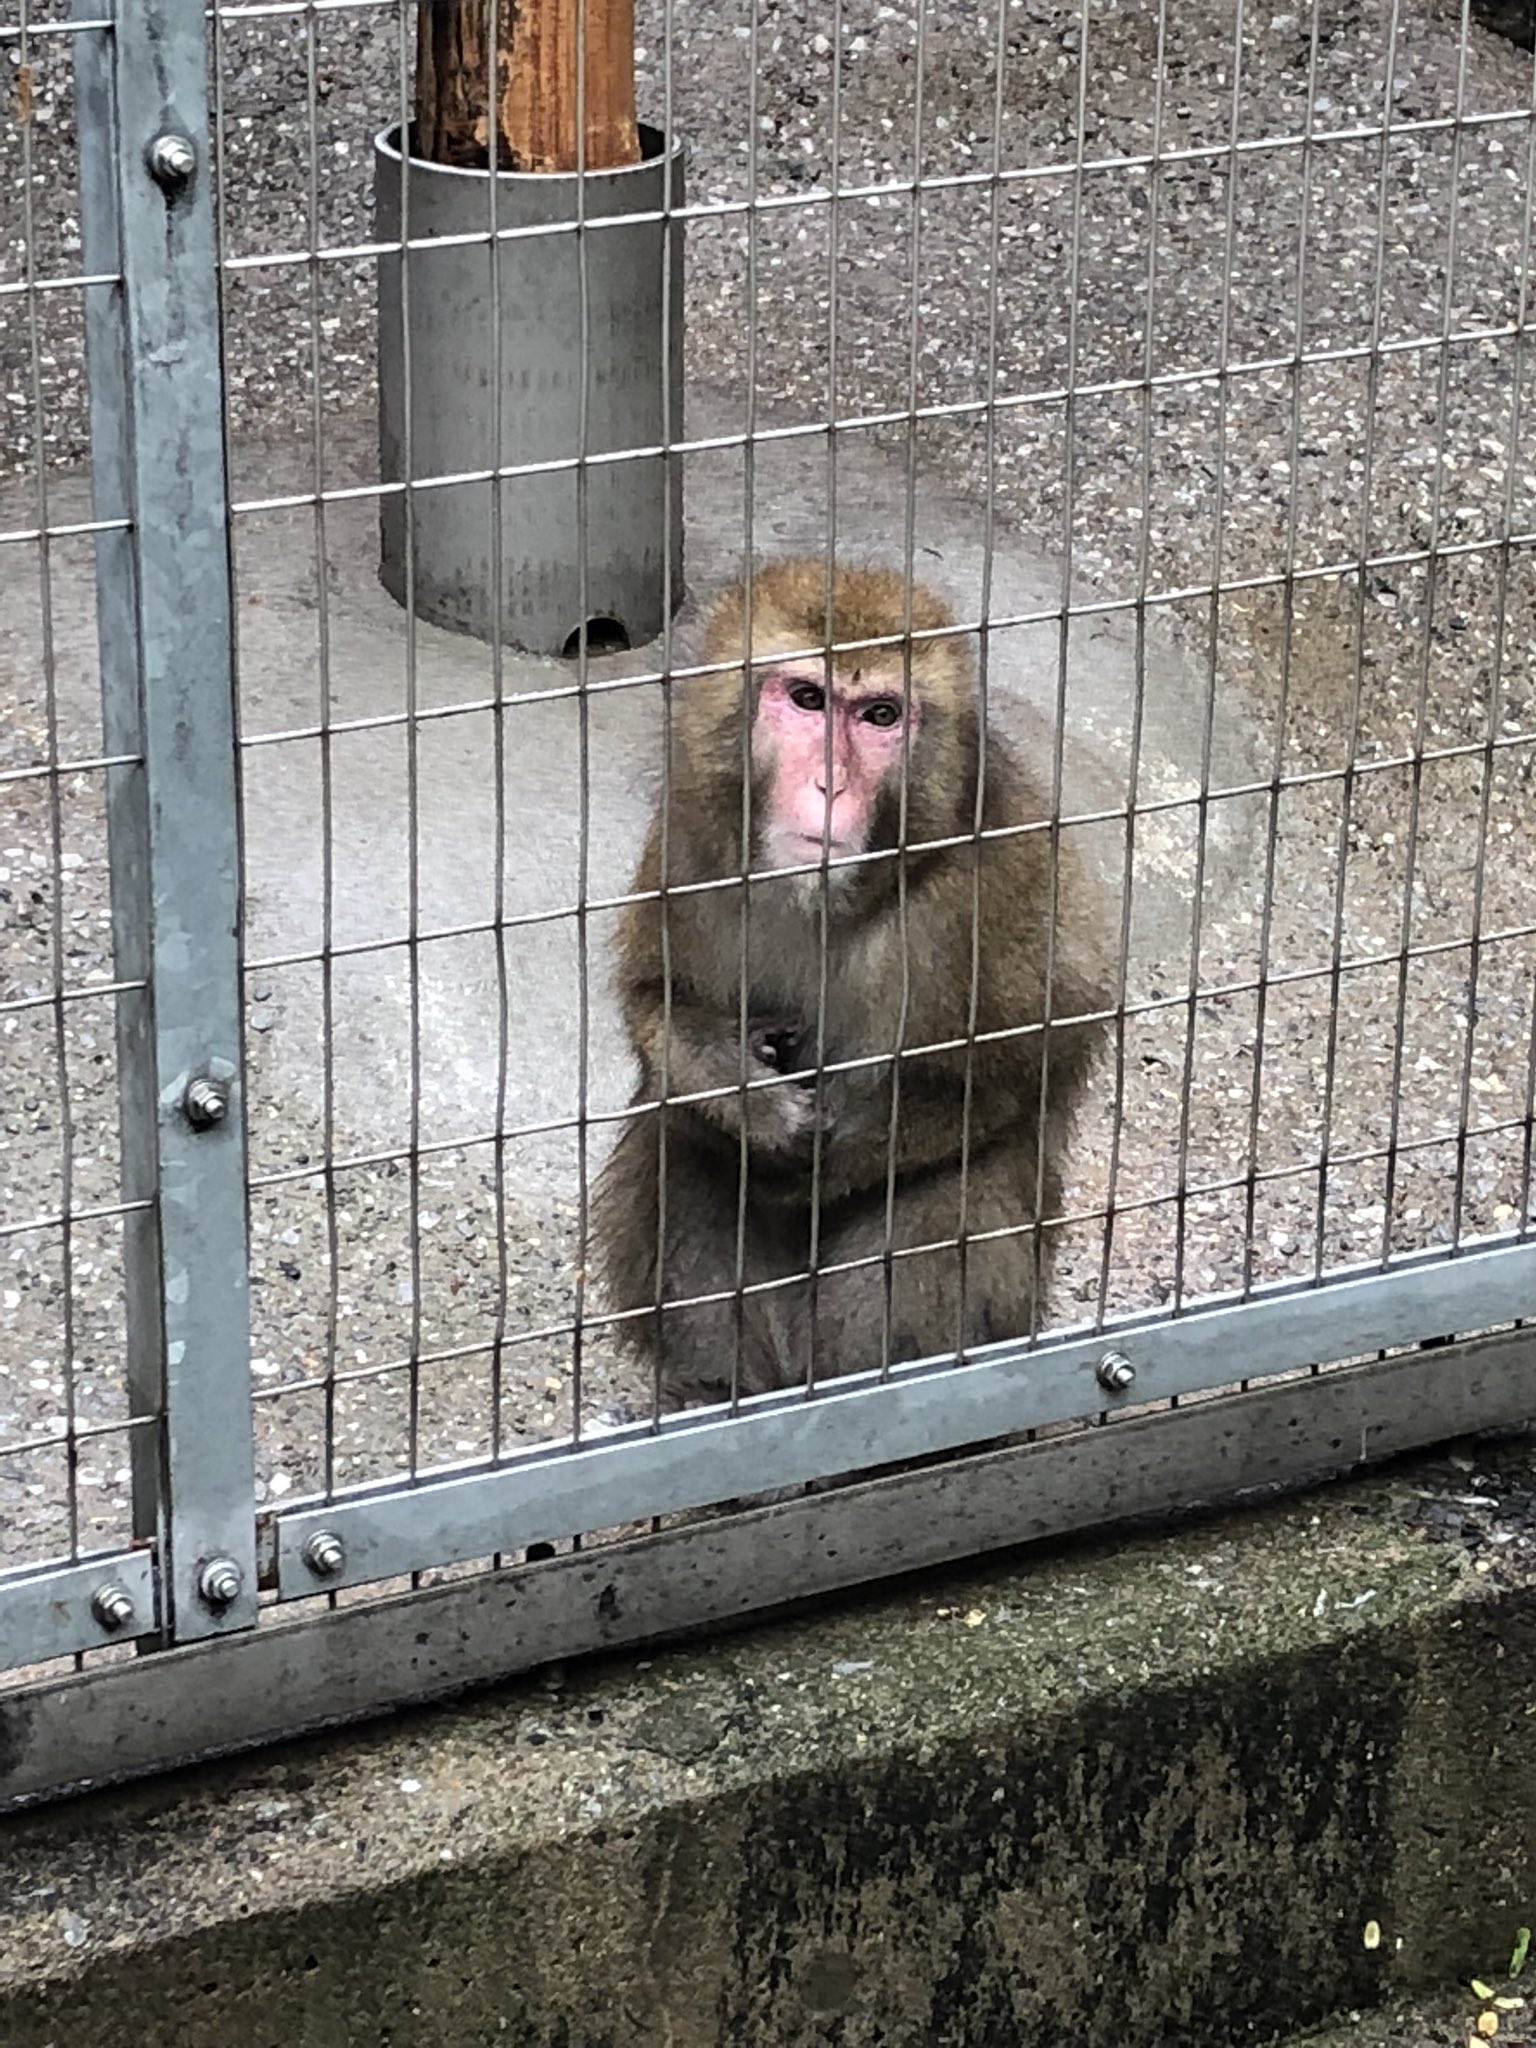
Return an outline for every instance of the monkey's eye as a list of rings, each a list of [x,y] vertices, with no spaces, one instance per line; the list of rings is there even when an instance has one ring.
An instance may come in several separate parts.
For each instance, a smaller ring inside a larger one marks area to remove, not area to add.
[[[893,700],[886,699],[876,701],[868,706],[863,713],[864,721],[877,727],[889,728],[901,723],[901,706]]]
[[[791,701],[799,710],[812,713],[824,711],[825,705],[825,692],[820,686],[807,682],[801,682],[793,687],[790,693]]]

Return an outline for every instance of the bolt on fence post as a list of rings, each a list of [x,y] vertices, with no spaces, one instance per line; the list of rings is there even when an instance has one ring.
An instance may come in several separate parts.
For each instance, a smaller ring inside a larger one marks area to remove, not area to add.
[[[125,1217],[124,1252],[135,1535],[157,1545],[166,1621],[148,1648],[252,1625],[257,1615],[241,1062],[240,899],[232,633],[216,244],[210,177],[204,0],[76,0],[77,19],[114,15],[114,32],[75,37],[83,264],[116,280],[86,287],[85,303],[95,517],[124,523],[97,536],[98,628],[106,753],[132,760],[108,771],[107,799],[116,976],[120,1113]]]
[[[91,1600],[92,1614],[101,1627],[111,1632],[121,1632],[135,1619],[134,1602],[127,1589],[117,1582],[109,1582],[98,1589]]]
[[[1103,1355],[1096,1366],[1096,1377],[1099,1384],[1105,1391],[1118,1393],[1126,1391],[1134,1382],[1136,1377],[1135,1367],[1124,1354],[1116,1350],[1110,1350]]]
[[[344,1568],[346,1559],[344,1546],[336,1535],[328,1530],[317,1530],[307,1538],[302,1547],[303,1562],[315,1576],[322,1578],[336,1577]]]

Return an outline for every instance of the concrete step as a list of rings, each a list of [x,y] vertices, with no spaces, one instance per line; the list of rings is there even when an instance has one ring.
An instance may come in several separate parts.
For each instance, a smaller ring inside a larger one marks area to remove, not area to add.
[[[0,1855],[0,2039],[7,2048],[353,2048],[1004,2048],[1267,2048],[1301,2024],[1332,2025],[1307,2048],[1462,2048],[1478,2009],[1468,1980],[1504,1968],[1536,1892],[1536,1775],[1528,1766],[1536,1672],[1535,1457],[1527,1441],[1403,1466],[1265,1508],[932,1579],[751,1633],[503,1688],[457,1705],[11,1818]],[[486,1581],[514,1630],[523,1571]],[[1494,2047],[1531,2048],[1524,2014],[1507,2014]],[[323,1632],[309,1630],[294,1654],[325,1655]],[[21,1739],[0,1695],[0,1746]]]

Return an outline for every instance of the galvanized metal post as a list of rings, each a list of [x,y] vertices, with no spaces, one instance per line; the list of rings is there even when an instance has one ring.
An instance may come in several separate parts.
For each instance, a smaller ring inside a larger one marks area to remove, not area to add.
[[[241,1094],[240,887],[230,582],[215,229],[210,186],[204,0],[116,0],[114,33],[76,38],[84,258],[91,273],[117,273],[118,283],[86,290],[95,513],[128,526],[97,537],[98,615],[106,750],[137,759],[110,772],[108,799],[116,974],[140,986],[118,999],[118,1048],[125,1199],[141,1203],[124,1230],[130,1391],[137,1427],[132,1465],[137,1533],[159,1546],[165,1640],[184,1641],[252,1624],[256,1617],[252,1426],[250,1401],[244,1120]],[[82,0],[87,15],[101,18],[100,0]]]

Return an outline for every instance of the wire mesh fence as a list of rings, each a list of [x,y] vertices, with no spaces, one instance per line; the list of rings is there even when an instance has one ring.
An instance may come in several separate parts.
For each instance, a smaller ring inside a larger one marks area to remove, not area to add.
[[[282,1672],[287,1725],[970,1548],[1201,1498],[1524,1415],[1534,1094],[1530,802],[1536,457],[1529,422],[1533,57],[1467,15],[1435,8],[1000,5],[640,6],[635,40],[643,161],[606,180],[460,173],[453,229],[411,151],[418,17],[402,0],[21,4],[0,26],[0,353],[7,417],[0,499],[0,1038],[0,1666],[67,1731],[28,1753],[13,1794],[124,1763],[120,1697],[162,1702],[160,1754],[269,1731],[250,1674]],[[819,734],[821,833],[784,853],[773,704]],[[203,1639],[221,1708],[196,1732],[175,1661],[129,1653]],[[831,564],[883,564],[898,594],[874,620],[840,602]],[[452,1619],[461,1646],[376,1676],[381,1642]],[[813,561],[808,631],[773,616],[775,562]],[[511,1584],[517,1637],[466,1649],[465,1599],[488,1617]],[[966,1462],[802,1498],[802,1487],[944,1453]],[[877,757],[884,795],[840,842],[837,803]],[[745,645],[706,615],[744,571]],[[697,1512],[774,1489],[794,1497],[724,1522]],[[951,771],[932,765],[951,702],[967,734]],[[607,1202],[616,1143],[647,1161]],[[346,1657],[305,1647],[353,1621]]]

